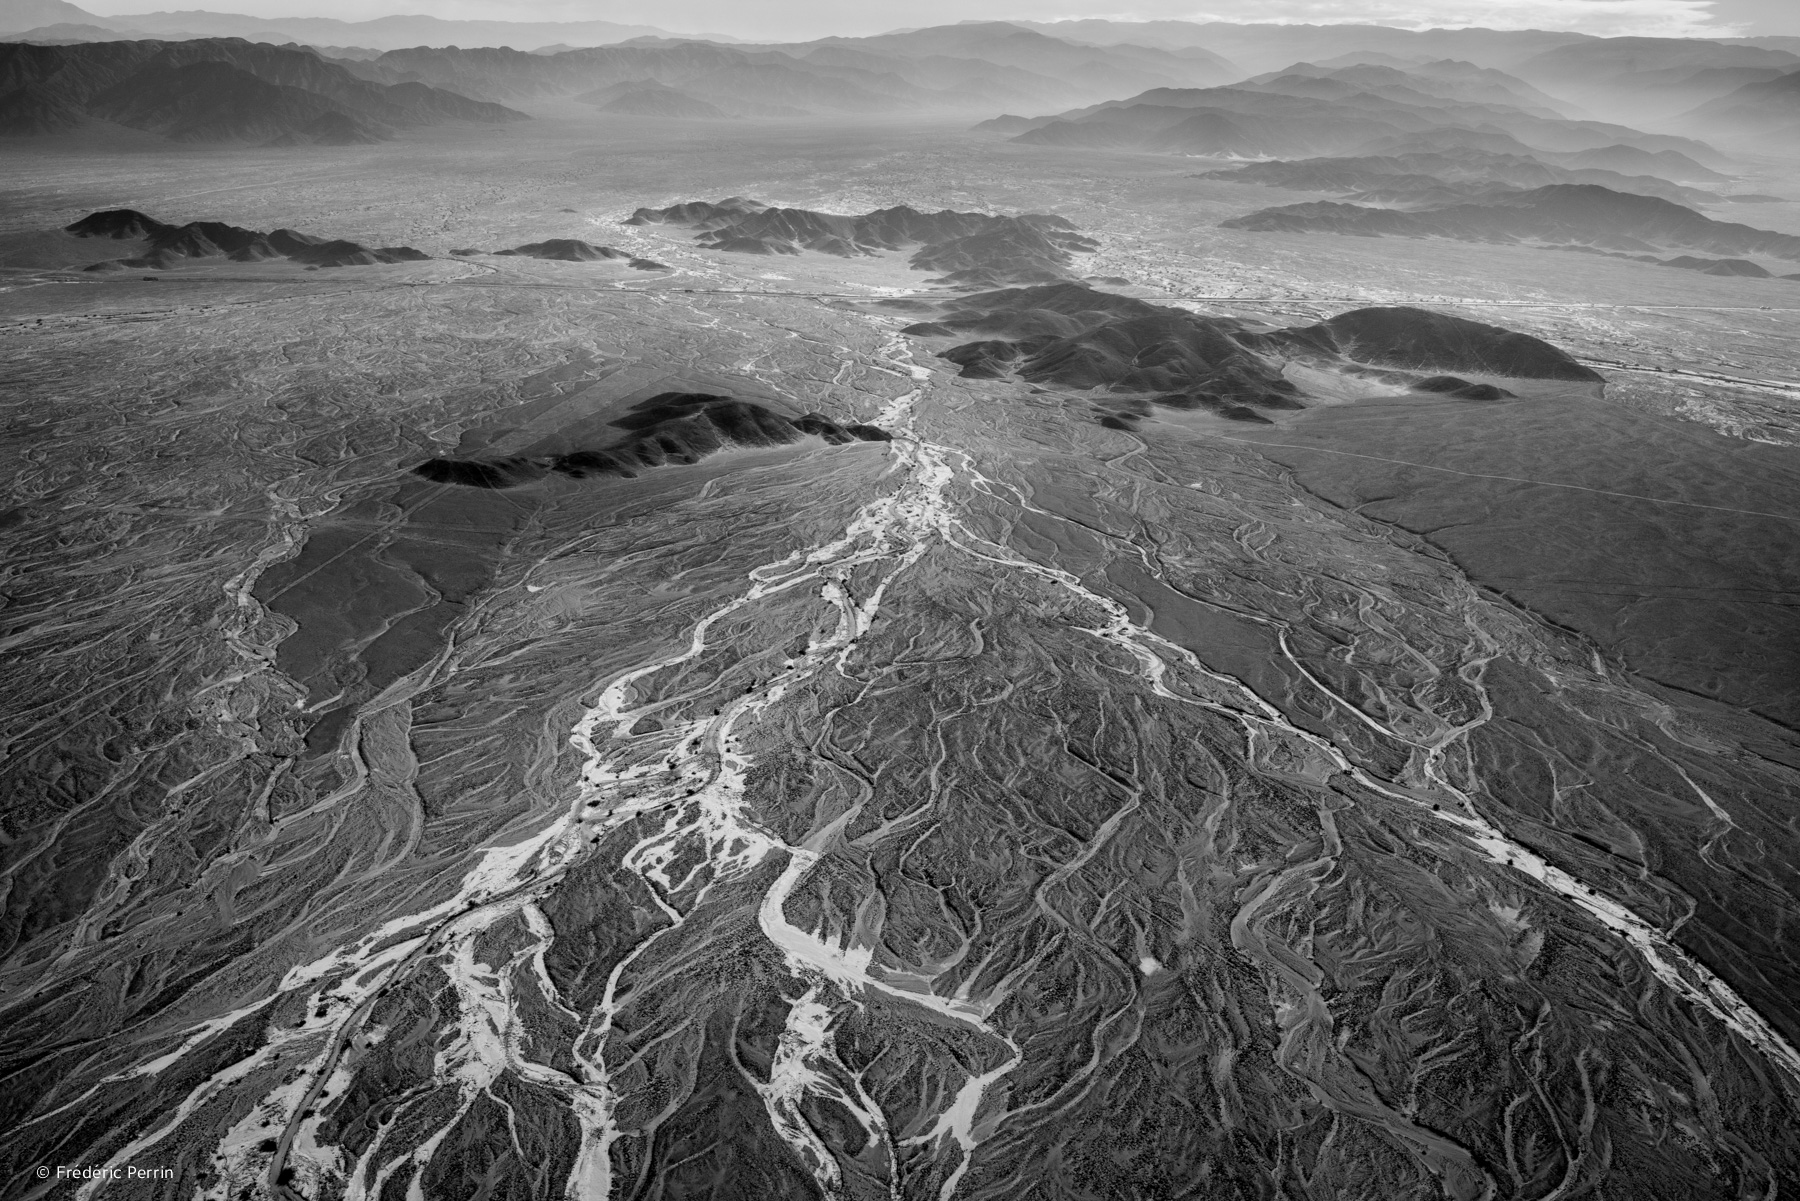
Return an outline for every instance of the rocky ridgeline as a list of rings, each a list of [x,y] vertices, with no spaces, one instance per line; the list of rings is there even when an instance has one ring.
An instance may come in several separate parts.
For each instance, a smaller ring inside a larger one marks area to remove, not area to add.
[[[217,222],[191,222],[180,226],[165,224],[132,209],[98,211],[64,228],[77,237],[142,242],[144,248],[135,255],[93,264],[86,270],[168,269],[197,260],[219,258],[244,264],[284,258],[311,267],[338,267],[427,260],[430,256],[410,247],[369,248],[353,241],[321,238],[285,228],[266,233]]]
[[[526,257],[549,261],[578,262],[622,261],[632,268],[643,270],[668,270],[667,265],[609,246],[600,246],[578,239],[563,238],[547,240],[492,252],[496,257]],[[450,252],[457,257],[477,256],[485,253],[477,249],[459,249]]]
[[[628,432],[628,436],[612,445],[543,458],[517,457],[483,460],[435,458],[413,468],[416,474],[435,482],[486,488],[511,488],[559,474],[574,479],[605,477],[634,478],[644,471],[662,466],[692,464],[724,449],[785,446],[814,435],[835,446],[857,441],[889,441],[891,436],[884,430],[865,424],[841,425],[813,412],[793,419],[753,402],[718,395],[671,392],[660,394],[633,406],[626,416],[612,423]]]
[[[940,282],[972,286],[1048,282],[1068,278],[1074,255],[1096,251],[1099,245],[1062,217],[1045,214],[1003,216],[946,210],[928,214],[902,205],[858,215],[829,214],[802,209],[775,207],[739,196],[715,202],[688,202],[661,209],[640,208],[624,223],[630,225],[672,224],[697,230],[696,240],[707,248],[740,253],[793,256],[808,250],[845,257],[871,256],[917,246],[908,262],[916,269],[943,273]]]
[[[909,335],[931,338],[985,335],[938,351],[938,356],[958,365],[961,377],[983,379],[1016,378],[1025,382],[1139,395],[1167,408],[1209,411],[1236,421],[1267,422],[1259,411],[1304,408],[1299,388],[1282,374],[1282,362],[1295,359],[1360,373],[1371,367],[1388,382],[1465,399],[1500,399],[1506,390],[1441,374],[1456,371],[1506,377],[1598,383],[1602,378],[1555,347],[1528,335],[1425,310],[1401,307],[1354,310],[1313,326],[1261,332],[1236,319],[1208,317],[1068,282],[980,293],[929,307],[917,300],[890,302],[907,308],[942,307],[940,316],[905,328]],[[1108,424],[1132,420],[1130,408],[1101,419]],[[1412,372],[1434,373],[1418,380]]]

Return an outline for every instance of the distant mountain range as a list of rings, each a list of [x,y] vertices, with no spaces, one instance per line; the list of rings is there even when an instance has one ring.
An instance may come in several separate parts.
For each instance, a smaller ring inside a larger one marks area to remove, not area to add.
[[[1514,73],[1604,115],[1640,121],[1671,117],[1748,84],[1764,82],[1800,69],[1800,54],[1791,49],[1690,39],[1616,38],[1565,45],[1547,51],[1515,65]]]
[[[1012,23],[1072,41],[1101,45],[1132,43],[1169,47],[1200,46],[1226,57],[1252,73],[1266,72],[1296,61],[1321,61],[1339,56],[1378,54],[1393,60],[1419,62],[1449,57],[1517,73],[1526,62],[1568,46],[1604,46],[1630,42],[1642,67],[1669,66],[1668,57],[1681,58],[1697,47],[1746,47],[1800,54],[1800,37],[1774,36],[1739,38],[1608,38],[1566,31],[1469,28],[1404,29],[1386,25],[1340,24],[1291,24],[1088,19],[1045,22],[1020,20]]]
[[[250,40],[361,47],[381,50],[423,45],[508,45],[527,49],[558,43],[577,46],[607,44],[644,36],[667,37],[670,32],[651,26],[599,21],[569,22],[530,22],[447,20],[425,15],[395,15],[357,22],[315,17],[272,18],[197,10],[154,12],[113,17],[100,17],[64,0],[6,0],[0,7],[0,35],[40,32],[55,36],[58,28],[97,30],[101,36],[189,40],[199,38],[238,37]],[[739,39],[719,34],[695,34],[712,41],[731,42]],[[97,40],[74,33],[66,40]]]
[[[1135,149],[1182,154],[1278,157],[1404,152],[1464,148],[1516,154],[1608,151],[1619,162],[1638,162],[1671,151],[1703,167],[1724,162],[1713,148],[1690,139],[1647,133],[1626,126],[1561,117],[1541,104],[1531,86],[1494,70],[1446,59],[1413,71],[1355,66],[1332,70],[1308,63],[1225,87],[1150,90],[1138,95],[1025,122],[1013,140],[1028,144]],[[1514,103],[1500,102],[1500,95],[1513,95]],[[1003,133],[1019,126],[995,125]]]
[[[1170,46],[1200,46],[1226,57],[1252,73],[1265,72],[1298,61],[1313,61],[1355,51],[1374,51],[1404,58],[1461,58],[1482,66],[1506,69],[1541,52],[1570,44],[1599,40],[1583,34],[1543,30],[1437,29],[1418,31],[1379,25],[1341,24],[1275,24],[1169,21],[1130,22],[1100,19],[1045,22],[1017,21],[1021,26],[1066,39],[1100,45],[1128,42]]]
[[[345,144],[382,140],[399,128],[456,121],[496,124],[526,119],[526,114],[415,82],[383,84],[364,79],[306,49],[268,46],[232,38],[181,42],[139,41],[70,46],[0,43],[0,134],[15,136],[60,133],[95,117],[185,142],[238,141]]]
[[[416,48],[391,52],[355,68],[366,77],[389,82],[418,81],[505,104],[568,97],[611,110],[670,116],[789,116],[834,113],[973,112],[1094,102],[1146,87],[1191,87],[1219,83],[1242,74],[1233,65],[1210,54],[1183,54],[1140,48],[1082,47],[1004,23],[978,23],[857,39],[831,38],[812,43],[763,46],[724,46],[698,41],[638,40],[626,44],[548,54],[499,49]]]
[[[467,22],[395,15],[363,22],[255,17],[194,11],[102,18],[64,0],[0,0],[0,30],[16,30],[0,85],[0,135],[56,134],[95,117],[184,139],[362,143],[429,120],[518,120],[520,107],[572,99],[610,120],[799,119],[838,115],[967,114],[993,118],[984,128],[1032,145],[1285,160],[1470,152],[1535,159],[1553,173],[1533,183],[1587,183],[1699,204],[1728,162],[1707,140],[1748,146],[1800,132],[1800,40],[1605,39],[1548,31],[1401,30],[1378,26],[1284,26],[1178,22],[969,22],[854,38],[763,45],[671,36],[653,27],[612,23]],[[1679,137],[1593,117],[1661,113]],[[1524,186],[1515,168],[1485,182]]]

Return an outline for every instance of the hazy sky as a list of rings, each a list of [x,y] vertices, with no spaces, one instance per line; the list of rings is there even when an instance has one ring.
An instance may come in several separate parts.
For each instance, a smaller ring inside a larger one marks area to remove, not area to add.
[[[101,14],[118,14],[173,7],[245,12],[268,16],[330,16],[355,21],[392,13],[425,13],[448,18],[569,21],[598,19],[654,25],[677,32],[713,31],[755,38],[785,39],[866,34],[897,28],[974,19],[1104,17],[1128,20],[1159,19],[1306,22],[1360,21],[1418,27],[1480,25],[1495,28],[1548,27],[1608,35],[1800,34],[1800,0],[1121,0],[1115,8],[1106,0],[183,0],[178,4],[125,0],[89,0],[82,6]]]

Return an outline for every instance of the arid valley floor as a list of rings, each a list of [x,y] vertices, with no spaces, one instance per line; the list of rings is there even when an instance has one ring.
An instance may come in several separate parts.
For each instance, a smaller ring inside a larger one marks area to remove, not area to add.
[[[1800,638],[1800,280],[1723,277],[1523,246],[1220,229],[1222,220],[1307,197],[1210,178],[1191,157],[1011,143],[952,122],[600,123],[571,111],[496,131],[440,126],[375,146],[254,150],[142,145],[105,131],[7,148],[0,194],[0,390],[10,470],[0,508],[0,638],[32,665],[0,688],[7,742],[0,1029],[0,1195],[415,1198],[1769,1198],[1800,1191]],[[1129,401],[1107,388],[966,373],[941,356],[959,297],[905,258],[731,254],[633,211],[732,196],[838,214],[888,207],[1057,215],[1098,245],[1075,269],[1094,288],[1275,334],[1369,307],[1414,306],[1543,338],[1604,381],[1454,373],[1510,394],[1485,402],[1414,390],[1296,356],[1285,375],[1307,402],[1254,421]],[[667,393],[730,398],[888,436],[728,448],[687,466],[478,489],[414,474],[426,460],[549,461]],[[313,269],[286,260],[86,273],[117,247],[56,232],[113,209],[421,249],[429,260]],[[552,238],[608,245],[666,270],[490,253]],[[168,1180],[38,1182],[53,1164],[171,1169]],[[1734,214],[1757,228],[1800,235],[1800,205],[1761,203]],[[1771,163],[1743,190],[1800,196],[1800,172]]]

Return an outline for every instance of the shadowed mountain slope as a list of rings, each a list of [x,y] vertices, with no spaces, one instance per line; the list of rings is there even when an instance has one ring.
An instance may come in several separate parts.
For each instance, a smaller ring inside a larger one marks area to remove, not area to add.
[[[541,458],[514,457],[494,460],[437,458],[416,466],[413,472],[433,482],[494,489],[522,486],[556,474],[573,479],[600,477],[634,478],[653,467],[693,464],[710,455],[729,448],[762,448],[793,444],[811,435],[836,446],[856,441],[887,441],[891,435],[867,424],[840,425],[814,412],[792,418],[755,403],[718,395],[669,392],[639,402],[612,424],[629,432],[623,439],[610,445]]]
[[[1519,378],[1594,383],[1604,382],[1600,374],[1579,364],[1565,352],[1537,338],[1462,318],[1410,307],[1387,307],[1353,310],[1316,325],[1279,331],[1259,338],[1260,345],[1311,350],[1373,365],[1425,371],[1459,371]]]
[[[0,128],[15,134],[54,132],[94,116],[187,141],[259,140],[311,128],[333,113],[340,119],[338,135],[361,141],[403,127],[454,121],[500,123],[525,119],[525,114],[411,81],[390,85],[370,82],[310,51],[294,47],[274,47],[229,39],[180,42],[112,42],[71,46],[0,44]]]
[[[1459,372],[1529,379],[1600,383],[1602,378],[1553,346],[1534,337],[1448,315],[1412,308],[1357,309],[1313,326],[1261,332],[1236,319],[1204,316],[1066,282],[975,294],[939,303],[940,315],[906,328],[913,336],[935,338],[986,335],[936,352],[958,366],[964,379],[1014,378],[1038,385],[1153,396],[1154,404],[1174,409],[1203,409],[1235,420],[1264,420],[1256,411],[1304,408],[1304,392],[1283,374],[1283,363],[1292,359],[1356,374],[1365,366],[1428,374],[1416,382],[1404,374],[1374,373],[1385,380],[1470,399],[1496,399],[1501,392],[1440,373]],[[1129,410],[1102,419],[1117,428],[1133,419]]]
[[[549,260],[580,262],[625,259],[632,257],[628,253],[612,247],[597,246],[579,239],[552,239],[494,252],[496,255],[527,257]]]
[[[313,267],[337,267],[424,260],[429,257],[414,248],[401,246],[372,249],[347,240],[327,240],[285,228],[265,233],[217,222],[194,222],[179,226],[168,225],[133,210],[111,210],[94,213],[66,227],[66,232],[82,238],[101,238],[142,243],[136,254],[88,266],[87,271],[151,268],[162,269],[184,265],[189,260],[224,258],[234,262],[255,262],[283,258]]]

